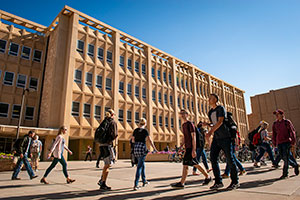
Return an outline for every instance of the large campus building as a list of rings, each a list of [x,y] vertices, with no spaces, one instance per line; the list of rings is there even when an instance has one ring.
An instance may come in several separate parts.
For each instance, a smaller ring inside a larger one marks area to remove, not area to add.
[[[94,132],[103,118],[106,110],[110,108],[114,109],[117,114],[116,119],[118,123],[118,158],[128,158],[130,150],[129,140],[140,118],[144,116],[148,121],[148,128],[157,148],[162,151],[168,144],[171,148],[179,144],[182,134],[180,130],[181,124],[178,113],[181,107],[188,110],[193,121],[208,120],[208,97],[210,93],[216,93],[220,96],[220,100],[227,110],[232,112],[238,124],[240,132],[245,136],[248,130],[248,124],[245,108],[244,91],[209,74],[194,66],[102,22],[67,6],[65,6],[48,28],[4,11],[0,11],[0,72],[1,77],[0,92],[0,151],[9,151],[16,134],[18,121],[20,114],[22,94],[25,88],[30,88],[29,92],[25,92],[25,104],[21,122],[20,135],[23,135],[33,128],[40,137],[44,144],[44,159],[51,143],[61,125],[66,125],[70,131],[66,137],[68,145],[74,153],[69,159],[83,159],[88,145],[92,145],[95,151],[99,151],[97,145],[93,142]]]

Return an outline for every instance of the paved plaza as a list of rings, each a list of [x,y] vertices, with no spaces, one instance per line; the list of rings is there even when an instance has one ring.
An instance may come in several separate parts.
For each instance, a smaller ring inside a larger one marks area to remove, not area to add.
[[[115,200],[120,199],[158,199],[162,200],[169,199],[228,199],[232,200],[255,199],[260,199],[267,200],[271,199],[290,200],[300,199],[300,176],[296,177],[292,169],[290,169],[290,178],[286,180],[278,180],[281,174],[281,169],[277,170],[271,169],[270,162],[267,167],[262,167],[258,169],[253,169],[252,163],[243,163],[249,173],[245,176],[240,177],[241,188],[234,191],[230,191],[222,190],[218,192],[209,190],[209,186],[201,186],[204,176],[189,176],[187,179],[186,188],[180,190],[172,189],[169,184],[179,181],[182,168],[182,164],[178,163],[160,162],[146,162],[146,175],[151,184],[137,191],[133,191],[133,183],[136,167],[132,168],[129,160],[119,160],[112,168],[109,175],[108,184],[114,190],[104,192],[99,190],[97,183],[102,170],[95,168],[95,161],[89,162],[77,161],[69,162],[68,165],[70,177],[76,179],[76,182],[72,184],[66,184],[60,165],[58,164],[55,170],[48,176],[49,185],[40,184],[39,181],[50,162],[41,162],[40,171],[36,173],[40,176],[38,179],[30,180],[25,170],[20,173],[22,180],[16,181],[11,181],[11,172],[0,172],[0,198],[9,200],[14,199],[107,199]],[[225,187],[229,185],[230,180],[226,179],[224,182]],[[224,163],[220,166],[224,169]]]

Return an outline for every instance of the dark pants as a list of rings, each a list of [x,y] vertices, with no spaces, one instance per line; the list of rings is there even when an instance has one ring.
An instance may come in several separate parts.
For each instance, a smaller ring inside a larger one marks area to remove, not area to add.
[[[291,145],[290,143],[281,143],[283,144],[278,144],[278,148],[280,157],[282,158],[284,162],[283,171],[283,176],[288,176],[288,170],[290,157],[291,151],[290,153]],[[298,163],[294,164],[294,165],[290,163],[293,167],[299,166],[296,164]]]
[[[264,156],[265,152],[267,152],[271,161],[272,161],[272,164],[275,165],[275,162],[273,152],[271,147],[270,144],[266,143],[262,143],[259,147],[259,154],[257,158],[256,157],[256,162],[259,162],[262,157]]]
[[[291,167],[296,167],[298,165],[297,162],[291,152],[290,151],[289,160],[289,165],[293,166]],[[275,160],[275,163],[277,166],[282,158],[280,155],[281,154],[278,154]]]
[[[28,159],[27,155],[26,154],[22,157],[24,158],[19,158],[15,167],[14,170],[12,177],[13,178],[17,178],[20,171],[23,163],[24,163],[24,165],[30,178],[34,176],[35,175],[29,162]]]
[[[61,159],[55,158],[54,159],[51,164],[47,169],[44,175],[45,179],[48,175],[57,164],[59,162],[61,163],[63,170],[64,175],[67,179],[68,178],[67,165],[67,164],[63,156],[61,156]]]
[[[138,163],[136,172],[135,183],[134,182],[135,186],[138,186],[138,183],[141,175],[142,181],[144,183],[146,182],[145,171],[145,161],[146,155],[136,158],[138,159]]]
[[[85,160],[86,162],[89,156],[90,160],[91,162],[92,160],[92,156],[91,152],[88,152],[86,155]]]
[[[196,151],[197,157],[196,157],[199,162],[200,162],[201,156],[202,158],[202,162],[206,169],[207,170],[209,169],[206,155],[205,151],[203,147],[199,147],[201,148],[197,148]],[[195,167],[193,167],[193,171],[196,172],[197,170],[197,168]]]
[[[233,157],[232,149],[231,140],[230,138],[226,138],[224,139],[213,139],[213,141],[211,145],[211,150],[210,154],[213,171],[215,178],[215,183],[220,184],[218,183],[222,183],[222,179],[219,166],[218,159],[221,150],[225,151],[224,152],[226,157],[227,163],[230,169],[230,175],[232,183],[237,184],[238,182],[238,180],[237,167]]]
[[[235,162],[240,171],[244,171],[245,170],[241,163],[237,158],[235,154],[235,143],[232,143],[232,151],[234,159]],[[230,171],[229,165],[227,163],[226,166],[224,174],[229,175]]]

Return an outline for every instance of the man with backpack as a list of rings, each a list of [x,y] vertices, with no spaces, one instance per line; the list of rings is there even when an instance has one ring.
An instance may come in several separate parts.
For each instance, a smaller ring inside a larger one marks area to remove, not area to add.
[[[33,138],[35,134],[33,131],[29,131],[29,133],[28,134],[23,137],[25,138],[18,140],[20,141],[15,143],[19,146],[15,145],[16,156],[17,154],[19,157],[19,158],[13,172],[12,176],[12,180],[20,180],[20,178],[18,178],[18,175],[21,169],[23,162],[30,178],[31,180],[39,176],[35,175],[30,164],[28,160],[28,157],[31,157],[30,146],[31,148]]]
[[[39,136],[37,135],[35,135],[31,147],[32,159],[31,157],[32,166],[35,172],[39,171],[38,170],[39,160],[42,150],[42,143],[39,139]]]
[[[211,108],[208,114],[211,123],[204,123],[207,125],[211,127],[211,128],[207,135],[208,139],[213,133],[213,141],[212,141],[210,154],[211,162],[215,179],[215,183],[210,189],[214,190],[218,190],[218,189],[223,187],[222,179],[219,166],[218,159],[221,149],[225,153],[226,159],[230,169],[231,180],[231,184],[226,188],[229,190],[237,189],[239,186],[237,167],[233,157],[231,142],[231,137],[230,128],[225,124],[225,120],[227,117],[226,109],[222,106],[217,104],[220,98],[215,94],[210,94],[209,99],[209,104]]]
[[[284,162],[283,173],[280,179],[284,179],[288,178],[288,171],[290,155],[290,150],[292,145],[295,145],[296,140],[296,136],[294,127],[291,121],[285,118],[283,110],[279,109],[275,111],[272,113],[276,116],[276,120],[273,124],[272,131],[273,129],[273,137],[272,135],[273,144],[278,147],[279,153]],[[290,163],[294,168],[295,175],[299,175],[299,165],[295,162],[294,166]]]
[[[95,133],[95,141],[99,143],[100,143],[100,153],[99,157],[104,160],[104,165],[101,178],[98,183],[100,187],[100,189],[107,190],[111,190],[111,187],[107,186],[106,183],[109,171],[110,166],[115,162],[115,154],[113,146],[113,141],[116,140],[117,136],[117,124],[114,120],[115,112],[111,109],[109,109],[106,113],[105,118],[97,129]]]

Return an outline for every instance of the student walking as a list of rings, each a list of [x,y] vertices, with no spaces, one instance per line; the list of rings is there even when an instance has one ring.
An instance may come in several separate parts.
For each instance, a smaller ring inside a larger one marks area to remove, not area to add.
[[[294,127],[291,121],[287,119],[285,119],[284,112],[279,109],[273,112],[273,113],[276,117],[276,121],[274,122],[272,127],[273,133],[272,139],[275,146],[278,146],[279,153],[284,162],[283,173],[280,179],[284,179],[288,178],[288,169],[290,163],[294,168],[295,175],[299,175],[299,166],[298,164],[293,162],[293,161],[289,162],[290,158],[290,150],[292,145],[295,145],[296,140],[296,136]]]
[[[32,154],[31,160],[32,166],[35,172],[39,171],[38,170],[39,161],[42,150],[42,143],[39,139],[39,137],[40,136],[36,135],[35,134],[34,139],[31,146],[31,150],[30,150]]]
[[[86,153],[86,154],[85,160],[86,162],[89,157],[91,162],[92,160],[92,149],[90,145],[88,145],[87,149],[88,149]]]
[[[69,178],[69,176],[67,170],[67,164],[63,156],[64,149],[66,149],[72,156],[72,151],[70,151],[68,147],[65,144],[65,140],[63,136],[64,135],[67,133],[67,129],[65,126],[61,126],[59,130],[58,135],[57,135],[55,140],[50,149],[50,151],[48,154],[48,158],[50,158],[53,152],[53,156],[54,158],[51,164],[47,169],[43,177],[40,181],[40,182],[45,184],[49,184],[50,183],[46,181],[46,179],[49,174],[57,164],[59,161],[62,166],[64,175],[68,184],[72,183],[76,180]]]
[[[101,178],[98,183],[98,184],[102,190],[111,190],[111,187],[107,186],[106,183],[109,171],[110,166],[115,162],[115,153],[113,147],[113,141],[116,140],[117,136],[117,124],[114,120],[115,112],[111,109],[110,109],[106,112],[106,116],[105,118],[102,122],[99,127],[101,131],[99,132],[100,152],[100,156],[99,154],[100,159],[103,159],[104,163],[104,165]]]
[[[184,137],[183,140],[183,144],[185,147],[185,152],[183,160],[183,168],[181,181],[177,183],[171,185],[172,187],[177,188],[184,188],[184,185],[187,177],[188,171],[188,166],[192,166],[197,168],[205,177],[205,179],[203,185],[208,185],[211,180],[211,178],[205,170],[200,166],[198,161],[196,157],[197,156],[196,149],[197,148],[196,143],[196,130],[194,124],[190,121],[188,119],[188,112],[185,110],[181,110],[179,114],[180,114],[181,119],[183,120],[182,129]]]
[[[39,176],[35,175],[30,164],[28,160],[28,157],[31,157],[30,146],[31,148],[33,138],[35,134],[33,131],[29,131],[27,135],[25,135],[23,139],[19,139],[19,141],[16,141],[16,143],[20,144],[15,147],[16,154],[15,155],[19,156],[17,163],[14,169],[14,171],[12,175],[12,180],[20,180],[20,178],[18,176],[19,173],[24,162],[25,167],[30,178],[31,180]]]
[[[146,180],[145,171],[145,159],[148,152],[149,152],[146,145],[146,141],[149,141],[155,152],[157,150],[150,136],[149,135],[148,131],[145,127],[147,122],[146,119],[142,118],[139,124],[139,128],[135,129],[133,133],[132,140],[134,144],[134,156],[137,158],[138,162],[137,166],[135,179],[134,184],[134,188],[132,189],[136,190],[140,189],[139,183],[140,175],[143,183],[143,187],[150,183]]]
[[[209,103],[211,108],[208,114],[211,123],[205,123],[204,125],[212,126],[207,135],[208,139],[213,133],[213,140],[211,146],[210,157],[214,175],[215,177],[215,184],[209,189],[217,190],[223,187],[222,179],[219,166],[218,159],[221,150],[223,150],[226,157],[227,163],[230,169],[231,184],[226,188],[229,190],[235,189],[239,187],[239,183],[238,179],[236,163],[235,163],[232,151],[231,139],[231,135],[229,131],[229,128],[225,125],[224,120],[227,116],[226,110],[222,105],[218,105],[219,97],[215,94],[211,94],[209,97]]]

